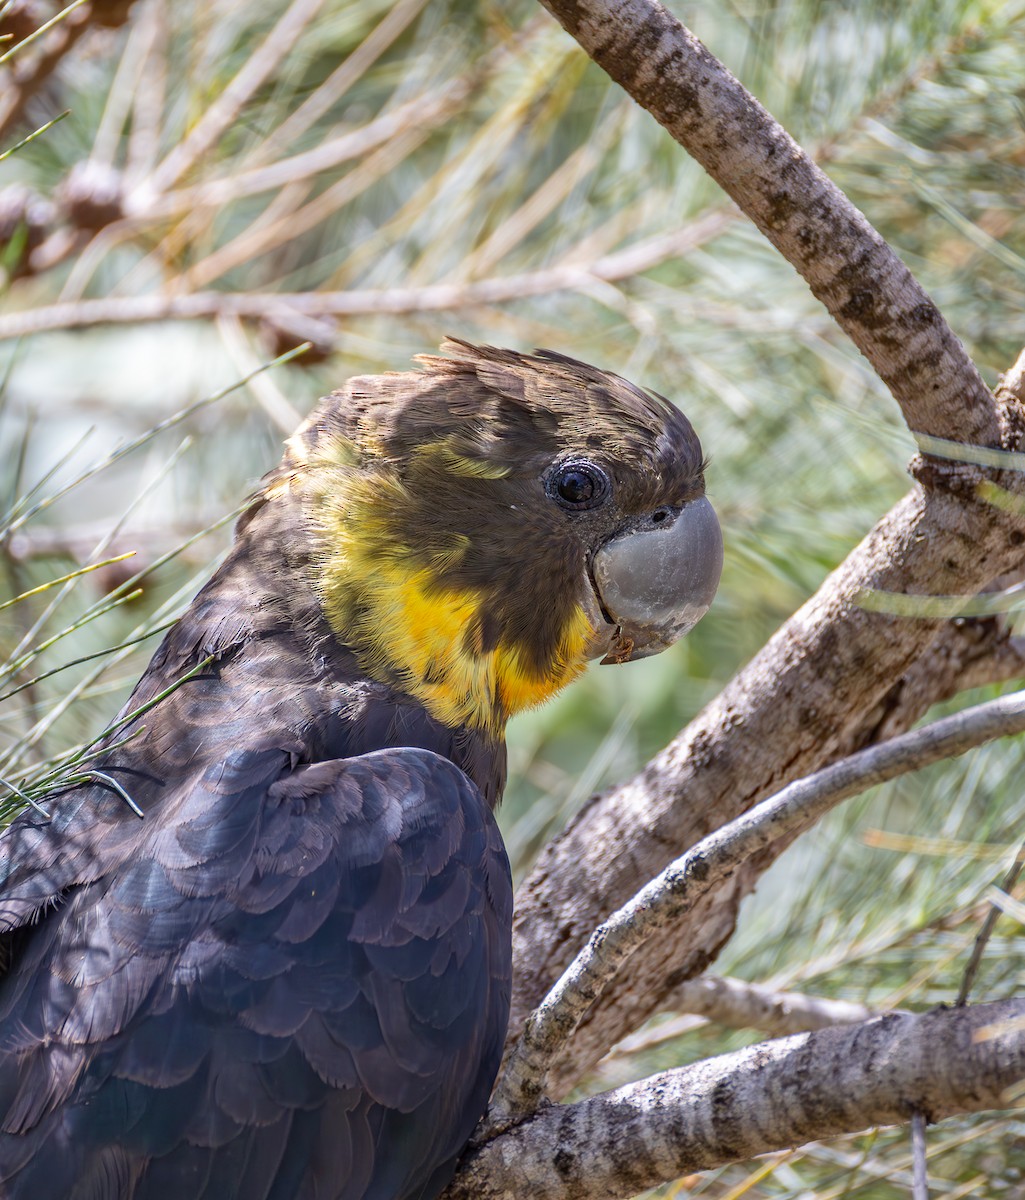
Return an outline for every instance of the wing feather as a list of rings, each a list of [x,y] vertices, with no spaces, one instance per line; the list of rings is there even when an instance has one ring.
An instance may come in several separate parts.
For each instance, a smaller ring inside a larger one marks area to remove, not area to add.
[[[13,846],[36,864],[9,869],[0,915],[10,926],[40,917],[23,931],[0,996],[0,1198],[62,1194],[73,1200],[144,1200],[171,1195],[250,1200],[419,1200],[437,1194],[485,1105],[500,1057],[508,1011],[511,907],[510,873],[494,818],[476,787],[449,760],[425,750],[402,748],[296,767],[293,748],[266,746],[230,753],[162,803],[158,819],[119,836],[133,854],[104,870],[104,846],[77,841],[72,871],[56,852],[61,838],[74,838],[74,826],[15,831]]]

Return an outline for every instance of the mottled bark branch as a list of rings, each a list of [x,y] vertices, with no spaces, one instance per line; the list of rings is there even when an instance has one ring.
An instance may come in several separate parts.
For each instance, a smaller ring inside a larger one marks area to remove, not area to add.
[[[693,34],[655,0],[541,0],[593,59],[691,154],[797,270],[891,390],[911,429],[953,440],[998,445],[998,428],[988,391],[966,351],[909,270],[854,205]]]
[[[873,593],[919,596],[972,596],[1000,576],[1021,568],[1025,535],[1020,457],[1023,429],[1023,358],[1008,374],[995,399],[979,386],[977,373],[942,322],[915,323],[924,295],[872,229],[775,123],[673,17],[647,0],[556,2],[548,5],[589,52],[697,157],[803,274],[890,385],[912,429],[930,436],[982,445],[988,451],[915,460],[920,485],[904,498],[713,703],[631,782],[591,801],[562,836],[547,848],[517,895],[515,983],[511,1039],[596,926],[634,892],[637,880],[651,878],[684,849],[795,778],[812,772],[854,747],[888,735],[949,689],[958,674],[914,667],[940,635],[941,623],[928,617],[867,610],[862,600]],[[684,937],[656,938],[631,960],[630,972],[590,1010],[552,1076],[553,1095],[561,1095],[614,1043],[660,1008],[675,985],[704,971],[732,932],[740,902],[787,843],[783,838],[737,871],[689,914]]]
[[[938,492],[917,489],[903,500],[708,708],[634,780],[591,802],[545,852],[519,892],[514,936],[517,960],[512,1031],[517,1036],[525,1019],[606,914],[623,904],[641,880],[653,877],[683,850],[792,780],[811,773],[863,740],[866,722],[880,726],[885,697],[937,638],[937,621],[866,611],[857,600],[866,587],[918,595],[972,593],[1018,564],[1025,541],[1025,517]],[[735,872],[688,915],[684,932],[654,940],[631,960],[630,972],[588,1014],[554,1073],[553,1095],[561,1095],[616,1041],[661,1007],[665,997],[681,980],[703,973],[732,931],[739,903],[787,843],[785,838]],[[911,708],[925,700],[920,689]]]
[[[490,1109],[489,1124],[500,1126],[535,1108],[544,1094],[553,1060],[578,1026],[585,1013],[635,953],[656,934],[679,921],[704,896],[759,851],[812,825],[840,802],[888,780],[959,754],[993,739],[1025,731],[1025,691],[974,707],[853,755],[793,784],[709,835],[668,866],[598,928],[526,1024],[522,1038],[510,1056]]]
[[[1016,1102],[1014,1091],[1025,1077],[1025,1001],[1014,1000],[968,1008],[941,1009],[925,1014],[892,1014],[865,1023],[784,1038],[665,1073],[572,1105],[548,1107],[469,1154],[444,1200],[618,1200],[680,1176],[840,1134],[852,1134],[873,1126],[906,1123],[917,1110],[933,1122],[957,1114],[1009,1107]]]

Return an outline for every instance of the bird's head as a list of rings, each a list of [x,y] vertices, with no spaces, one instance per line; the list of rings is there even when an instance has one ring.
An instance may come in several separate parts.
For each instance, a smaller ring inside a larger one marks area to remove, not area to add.
[[[580,673],[591,658],[618,664],[658,652],[689,631],[707,609],[716,590],[723,557],[718,521],[705,495],[701,446],[688,420],[669,403],[611,374],[549,352],[527,355],[448,340],[443,347],[453,358],[425,357],[420,372],[356,378],[321,404],[293,438],[264,496],[297,498],[313,535],[315,582],[328,623],[370,676],[417,697],[437,719],[451,726],[470,725],[500,735],[509,714],[542,702]]]

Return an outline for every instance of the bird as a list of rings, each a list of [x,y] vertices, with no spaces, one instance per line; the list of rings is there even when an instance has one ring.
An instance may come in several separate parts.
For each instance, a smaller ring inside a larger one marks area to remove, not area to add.
[[[722,532],[705,490],[702,446],[685,414],[665,399],[610,373],[551,351],[518,352],[449,339],[410,371],[355,377],[316,405],[239,517],[231,551],[163,641],[84,772],[14,820],[0,841],[0,1199],[15,1200],[431,1200],[443,1190],[487,1104],[501,1058],[510,1004],[512,887],[509,864],[495,817],[506,777],[505,728],[510,716],[546,701],[596,660],[616,665],[659,652],[687,632],[710,606],[722,567]]]

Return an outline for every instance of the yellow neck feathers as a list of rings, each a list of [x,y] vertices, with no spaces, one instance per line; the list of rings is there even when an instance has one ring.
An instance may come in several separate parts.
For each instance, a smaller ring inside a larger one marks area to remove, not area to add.
[[[451,727],[467,725],[501,737],[508,716],[543,702],[584,671],[593,629],[582,607],[575,606],[559,635],[556,649],[542,670],[523,649],[505,639],[500,628],[485,646],[487,596],[473,589],[457,590],[440,582],[445,568],[455,565],[470,544],[466,536],[454,536],[447,547],[430,555],[396,538],[395,523],[382,515],[413,508],[399,481],[387,475],[368,475],[342,467],[321,469],[308,476],[303,498],[316,523],[323,555],[318,576],[324,613],[340,641],[352,648],[362,669],[372,678],[395,685],[418,699],[435,719]],[[410,528],[406,536],[412,543],[416,531]]]
[[[528,665],[516,647],[501,642],[491,650],[482,646],[482,596],[437,587],[429,569],[405,570],[400,563],[376,564],[367,574],[357,555],[334,554],[325,575],[324,604],[328,619],[340,639],[352,645],[362,668],[373,678],[395,683],[421,701],[434,718],[449,726],[469,725],[500,735],[508,717],[521,710],[542,703],[582,671],[591,627],[581,609],[564,636],[561,652],[549,671],[539,674]]]

